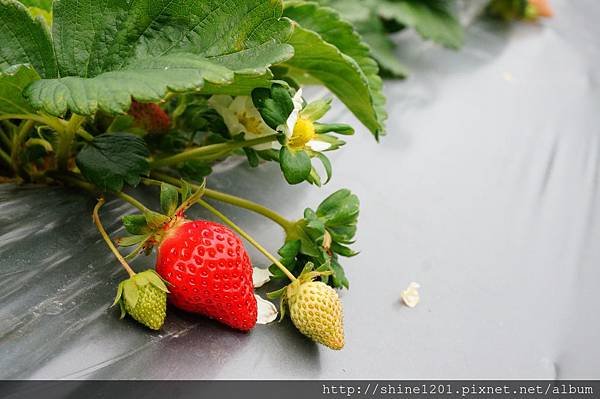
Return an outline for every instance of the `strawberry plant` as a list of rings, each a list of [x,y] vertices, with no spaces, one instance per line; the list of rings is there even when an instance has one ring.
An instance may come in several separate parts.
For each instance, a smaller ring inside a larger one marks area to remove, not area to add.
[[[396,46],[389,35],[405,29],[414,29],[422,38],[452,49],[458,49],[462,46],[464,33],[463,28],[455,15],[456,1],[452,0],[318,0],[322,5],[326,5],[339,11],[345,18],[353,23],[372,50],[374,57],[385,72],[395,77],[403,77],[408,74],[408,70],[397,58],[394,52]]]
[[[352,22],[370,48],[372,53],[384,72],[393,77],[404,77],[408,74],[408,70],[397,58],[395,54],[396,44],[391,38],[392,34],[407,29],[413,29],[425,40],[429,40],[450,49],[458,50],[462,47],[464,39],[464,29],[457,16],[458,0],[316,0],[319,4],[331,7],[339,12],[346,19]],[[490,0],[486,10],[488,15],[506,20],[534,20],[540,17],[552,17],[552,11],[548,0]],[[299,0],[288,0],[286,4],[295,4]]]
[[[285,183],[323,185],[331,179],[333,168],[327,154],[344,146],[343,136],[355,133],[352,126],[323,120],[331,106],[331,99],[305,99],[302,88],[305,84],[321,84],[334,94],[377,139],[384,133],[385,103],[378,67],[369,48],[353,26],[332,9],[317,4],[268,0],[188,1],[182,0],[81,2],[74,0],[48,1],[0,0],[0,181],[76,187],[100,199],[91,213],[98,231],[129,277],[119,284],[114,302],[125,315],[152,329],[160,329],[165,321],[167,304],[206,316],[246,332],[256,325],[258,308],[265,301],[254,295],[253,274],[266,272],[253,269],[240,237],[258,249],[271,263],[272,280],[279,286],[284,279],[291,281],[269,296],[282,298],[283,309],[289,303],[293,323],[307,336],[337,350],[343,346],[341,305],[335,289],[350,287],[340,259],[357,254],[350,248],[355,236],[359,206],[358,198],[346,189],[339,190],[313,209],[307,208],[302,218],[292,221],[255,202],[211,189],[212,166],[230,157],[244,157],[252,168],[271,161],[278,164]],[[279,225],[286,236],[277,256],[268,252],[253,237],[216,208],[217,201],[252,211]],[[138,212],[122,218],[128,235],[113,240],[101,223],[101,207],[110,196],[131,204]],[[141,184],[157,188],[162,209],[151,209],[135,198],[135,187]],[[129,264],[133,257],[157,252],[156,267],[137,272]],[[186,219],[186,210],[193,206],[203,206],[222,222]],[[323,300],[316,325],[304,308]]]

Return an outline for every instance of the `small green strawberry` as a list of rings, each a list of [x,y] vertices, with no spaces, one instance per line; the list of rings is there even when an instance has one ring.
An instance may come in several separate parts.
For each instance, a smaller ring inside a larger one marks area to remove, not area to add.
[[[128,279],[123,281],[119,284],[117,294],[113,306],[119,303],[121,310],[121,318],[128,314],[137,321],[154,330],[159,330],[163,325],[166,315],[166,305],[168,289],[163,281],[154,270],[150,269],[134,275]]]
[[[335,350],[343,349],[344,343],[343,316],[342,305],[337,293],[333,288],[320,281],[312,281],[317,277],[328,273],[308,271],[302,274],[285,289],[284,303],[288,306],[292,322],[300,332],[315,341]]]

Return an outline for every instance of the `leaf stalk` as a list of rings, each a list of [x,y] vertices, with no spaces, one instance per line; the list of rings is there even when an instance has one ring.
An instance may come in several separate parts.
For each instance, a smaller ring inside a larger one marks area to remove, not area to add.
[[[178,154],[155,160],[150,163],[150,167],[153,169],[169,166],[173,166],[188,160],[197,159],[210,158],[215,156],[215,154],[222,153],[226,154],[236,149],[272,142],[277,140],[279,135],[275,134],[250,140],[235,142],[221,143],[208,145],[184,151]]]
[[[102,237],[108,246],[122,266],[126,270],[130,277],[132,277],[136,274],[115,246],[103,226],[100,219],[99,214],[99,209],[104,205],[105,201],[104,197],[100,197],[97,203],[94,208],[93,213],[93,220],[96,226]]]

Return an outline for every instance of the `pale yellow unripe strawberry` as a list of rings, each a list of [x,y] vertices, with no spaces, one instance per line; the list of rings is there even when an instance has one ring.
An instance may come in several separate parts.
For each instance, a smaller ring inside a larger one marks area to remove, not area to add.
[[[298,280],[288,286],[286,294],[291,320],[299,331],[313,340],[335,350],[343,349],[344,343],[343,316],[342,305],[337,293],[333,288],[320,281],[304,281]]]

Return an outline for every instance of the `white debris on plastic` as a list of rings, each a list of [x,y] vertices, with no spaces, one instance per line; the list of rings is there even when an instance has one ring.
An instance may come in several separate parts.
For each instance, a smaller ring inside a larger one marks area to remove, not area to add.
[[[263,269],[255,267],[253,269],[253,284],[255,288],[258,288],[262,286],[267,283],[272,275],[268,269]]]
[[[419,302],[420,298],[418,290],[421,285],[415,282],[411,282],[406,290],[402,291],[401,298],[405,305],[413,309]]]
[[[257,302],[257,324],[267,324],[272,322],[278,317],[278,312],[276,306],[271,302],[264,299],[258,295],[254,294]]]

